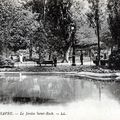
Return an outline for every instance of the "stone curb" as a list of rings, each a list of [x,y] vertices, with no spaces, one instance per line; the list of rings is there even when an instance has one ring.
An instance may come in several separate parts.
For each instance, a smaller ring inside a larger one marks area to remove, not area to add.
[[[84,78],[86,78],[94,80],[108,81],[120,81],[120,73],[99,73],[85,72],[80,72],[76,74],[78,76]]]

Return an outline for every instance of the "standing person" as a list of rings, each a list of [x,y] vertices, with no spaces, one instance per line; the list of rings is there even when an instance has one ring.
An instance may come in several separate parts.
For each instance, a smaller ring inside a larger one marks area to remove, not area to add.
[[[21,54],[20,53],[19,58],[21,63],[23,63],[23,55]]]
[[[13,60],[13,56],[11,54],[11,60]]]
[[[53,60],[54,61],[54,65],[56,68],[57,64],[57,57],[55,56]]]
[[[81,49],[80,60],[82,66],[83,64],[83,53]]]

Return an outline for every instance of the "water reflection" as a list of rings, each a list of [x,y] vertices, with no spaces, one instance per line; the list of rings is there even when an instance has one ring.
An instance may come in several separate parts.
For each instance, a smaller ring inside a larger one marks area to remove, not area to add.
[[[42,103],[49,104],[53,103],[57,104],[68,103],[75,101],[82,101],[90,99],[95,100],[101,100],[105,97],[109,98],[110,100],[113,99],[119,102],[120,100],[120,83],[112,81],[113,82],[105,82],[95,81],[91,79],[85,78],[80,79],[80,78],[75,76],[74,74],[62,73],[1,73],[0,76],[0,101],[3,102],[8,103],[12,102],[29,103]]]

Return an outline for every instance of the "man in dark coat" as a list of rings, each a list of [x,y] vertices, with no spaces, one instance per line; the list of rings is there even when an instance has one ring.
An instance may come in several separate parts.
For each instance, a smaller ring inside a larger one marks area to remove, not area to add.
[[[57,56],[55,55],[53,55],[52,59],[54,63],[55,68],[57,65]]]
[[[83,53],[81,49],[80,60],[82,66],[83,64]]]
[[[56,68],[57,64],[57,57],[55,55],[54,60],[54,65]]]

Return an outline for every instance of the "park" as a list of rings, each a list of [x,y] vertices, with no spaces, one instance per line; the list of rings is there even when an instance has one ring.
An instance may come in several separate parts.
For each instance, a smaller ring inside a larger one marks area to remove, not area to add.
[[[1,14],[2,18],[0,22],[1,22],[1,46],[0,65],[1,71],[9,71],[22,70],[21,66],[26,66],[32,68],[34,63],[35,68],[39,66],[41,67],[40,70],[41,72],[41,68],[52,66],[56,67],[60,65],[68,65],[68,68],[71,68],[71,66],[75,66],[74,69],[80,67],[79,64],[83,68],[87,63],[88,67],[97,68],[96,71],[100,68],[110,69],[108,71],[115,70],[119,70],[119,63],[120,59],[119,54],[119,27],[115,27],[120,25],[116,22],[119,18],[115,12],[110,10],[115,9],[114,2],[111,6],[110,1],[103,1],[105,2],[95,0],[92,2],[88,0],[84,1],[74,0],[76,1],[64,0],[54,2],[49,0],[41,0],[35,1],[29,0],[27,1],[16,1],[15,5],[10,1],[1,2]],[[93,67],[93,63],[96,67]]]
[[[0,104],[7,106],[7,109],[11,109],[9,105],[18,105],[20,110],[22,104],[23,109],[26,104],[35,107],[31,110],[41,107],[45,110],[57,108],[58,112],[55,113],[50,111],[37,111],[38,113],[43,114],[48,112],[49,116],[55,115],[60,116],[61,114],[70,120],[74,120],[64,111],[64,107],[69,113],[72,107],[72,113],[77,114],[72,116],[77,120],[77,116],[86,120],[86,111],[93,117],[98,114],[99,118],[102,118],[102,113],[107,116],[106,119],[113,120],[120,120],[118,119],[111,119],[116,117],[120,107],[120,35],[120,0],[0,0]],[[117,113],[112,117],[107,115],[105,110],[112,110],[112,113]],[[30,111],[26,112],[28,116],[37,112]],[[100,112],[93,115],[94,111],[98,111]],[[78,115],[79,111],[84,114]],[[59,111],[59,106],[62,111]],[[92,117],[88,120],[93,120]],[[24,114],[23,110],[21,113]]]

